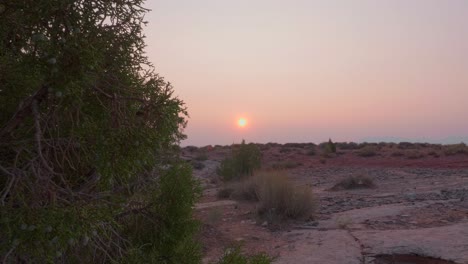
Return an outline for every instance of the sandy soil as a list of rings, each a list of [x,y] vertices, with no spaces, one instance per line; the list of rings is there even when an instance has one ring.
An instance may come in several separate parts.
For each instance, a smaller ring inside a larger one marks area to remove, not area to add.
[[[196,150],[187,148],[183,149],[183,158],[194,161],[202,150],[208,159],[196,161],[203,164],[204,169],[194,169],[194,174],[202,180],[204,188],[203,196],[196,210],[196,216],[203,224],[200,239],[203,245],[205,263],[212,263],[220,257],[225,249],[239,242],[246,253],[264,252],[274,257],[276,263],[454,263],[468,263],[468,154],[447,155],[437,146],[420,146],[412,150],[400,149],[395,145],[388,145],[379,149],[376,155],[369,157],[361,157],[358,150],[338,150],[338,154],[326,157],[319,153],[311,156],[306,145],[290,146],[271,144],[261,146],[264,168],[284,168],[296,185],[306,185],[312,188],[318,201],[319,207],[313,220],[287,223],[282,226],[274,226],[257,216],[255,203],[218,200],[216,194],[222,183],[217,179],[216,169],[220,161],[230,153],[229,147],[208,147]],[[328,191],[336,182],[351,175],[362,175],[372,178],[377,187],[368,189]],[[418,256],[432,257],[420,260]]]

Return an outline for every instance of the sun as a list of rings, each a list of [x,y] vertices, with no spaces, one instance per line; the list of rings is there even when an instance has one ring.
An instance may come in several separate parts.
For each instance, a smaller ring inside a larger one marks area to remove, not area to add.
[[[245,127],[247,124],[247,120],[244,118],[239,118],[237,122],[238,126],[241,127]]]

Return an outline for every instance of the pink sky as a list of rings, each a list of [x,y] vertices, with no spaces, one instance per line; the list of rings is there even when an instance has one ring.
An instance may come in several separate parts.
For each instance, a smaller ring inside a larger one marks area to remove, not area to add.
[[[229,144],[243,140],[258,142],[323,142],[330,137],[336,141],[358,141],[371,137],[378,138],[391,137],[436,140],[452,136],[468,136],[468,0],[439,0],[347,0],[299,1],[244,0],[230,1],[208,0],[176,1],[148,1],[147,7],[153,10],[146,16],[149,26],[145,29],[148,55],[160,74],[173,84],[177,95],[186,102],[190,115],[188,126],[185,131],[189,138],[182,145]],[[250,122],[244,130],[236,127],[236,119],[244,115]]]

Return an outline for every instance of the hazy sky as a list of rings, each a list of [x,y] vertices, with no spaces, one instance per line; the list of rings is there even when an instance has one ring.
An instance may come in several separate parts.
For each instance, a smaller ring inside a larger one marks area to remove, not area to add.
[[[186,133],[189,138],[182,145],[229,144],[243,140],[258,142],[323,142],[330,137],[336,141],[357,141],[370,137],[388,137],[440,139],[452,136],[468,136],[468,0],[293,0],[285,1],[263,0],[172,0],[163,1],[149,0],[146,6],[152,10],[146,17],[149,23],[145,30],[148,55],[160,74],[173,84],[177,95],[186,102],[190,116]],[[242,116],[250,123],[244,128],[238,128],[235,121]]]

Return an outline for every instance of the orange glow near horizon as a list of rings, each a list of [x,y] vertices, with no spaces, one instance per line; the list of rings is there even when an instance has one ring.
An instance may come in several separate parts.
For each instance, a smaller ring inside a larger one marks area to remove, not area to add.
[[[324,142],[331,138],[334,142],[353,141],[357,142],[408,141],[447,143],[468,142],[468,112],[466,101],[468,90],[468,1],[436,1],[420,0],[378,1],[372,0],[352,1],[326,0],[306,1],[302,0],[284,1],[256,0],[225,1],[208,0],[204,1],[146,1],[147,8],[152,10],[145,18],[150,24],[145,29],[148,59],[157,65],[156,71],[174,86],[174,94],[185,103],[189,116],[187,127],[183,131],[188,137],[181,145],[226,145],[243,141],[261,143]]]
[[[244,118],[239,118],[237,122],[238,126],[242,128],[244,128],[247,124],[247,120]]]

